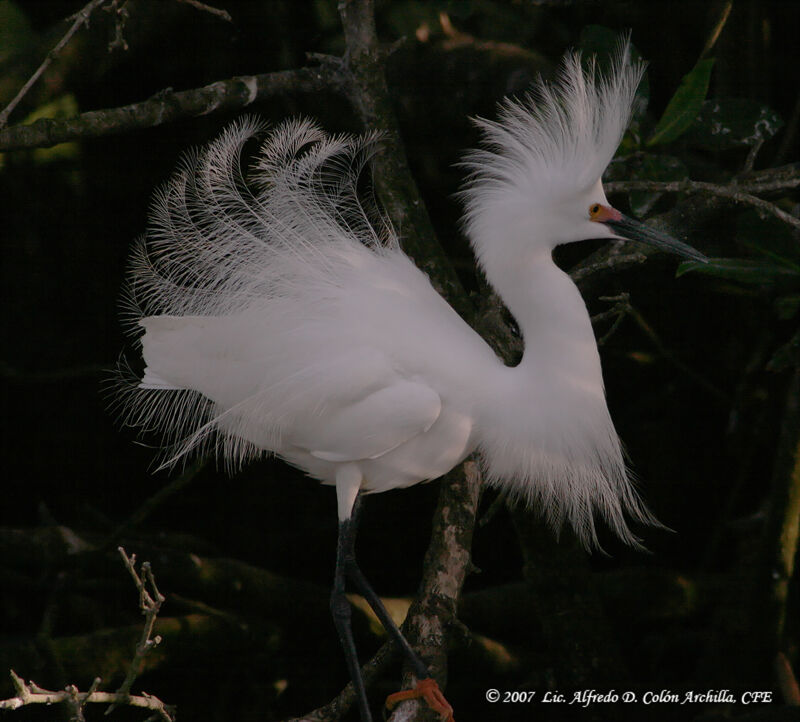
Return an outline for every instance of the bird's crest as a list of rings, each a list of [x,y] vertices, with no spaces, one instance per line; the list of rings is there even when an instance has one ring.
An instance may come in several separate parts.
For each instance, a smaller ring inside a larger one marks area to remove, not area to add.
[[[532,91],[521,99],[507,99],[501,102],[497,121],[479,118],[474,121],[483,134],[483,147],[468,154],[464,165],[472,172],[463,194],[467,207],[467,231],[474,238],[475,224],[494,215],[500,205],[505,210],[515,203],[528,207],[537,203],[547,204],[589,189],[598,182],[617,149],[629,121],[636,91],[645,68],[644,62],[631,60],[629,39],[623,38],[606,73],[599,69],[594,57],[584,64],[578,51],[566,55],[556,79],[550,82],[539,79]]]

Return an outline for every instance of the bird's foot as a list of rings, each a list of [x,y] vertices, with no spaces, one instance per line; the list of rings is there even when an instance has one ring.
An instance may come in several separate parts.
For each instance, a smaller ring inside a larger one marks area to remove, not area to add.
[[[385,705],[389,711],[402,701],[419,698],[423,698],[432,710],[440,714],[442,722],[455,722],[453,715],[453,709],[444,696],[434,678],[426,678],[418,681],[413,689],[405,690],[391,694],[386,698]]]

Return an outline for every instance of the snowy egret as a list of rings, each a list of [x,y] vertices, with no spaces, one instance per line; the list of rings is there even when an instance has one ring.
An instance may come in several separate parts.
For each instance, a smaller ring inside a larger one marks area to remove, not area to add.
[[[488,481],[533,504],[556,527],[567,521],[586,545],[596,542],[594,515],[600,515],[625,542],[638,544],[626,521],[654,522],[629,481],[620,444],[607,408],[598,351],[586,307],[574,283],[550,258],[555,245],[586,239],[636,239],[695,260],[705,260],[694,248],[623,216],[608,203],[600,180],[626,128],[643,65],[632,61],[625,44],[606,75],[569,54],[555,83],[540,82],[529,99],[505,101],[498,121],[479,120],[484,145],[467,156],[466,229],[481,268],[517,320],[526,344],[521,363],[509,368],[449,306],[402,251],[396,232],[357,188],[359,176],[379,142],[379,135],[329,136],[306,119],[285,122],[266,136],[248,182],[240,170],[243,144],[263,130],[254,119],[240,120],[204,149],[188,157],[155,199],[147,232],[134,251],[127,298],[147,368],[122,394],[128,422],[163,434],[164,466],[174,464],[191,452],[214,451],[232,468],[263,452],[272,452],[337,490],[339,537],[331,606],[365,721],[371,719],[359,670],[344,591],[347,577],[357,586],[412,662],[422,695],[447,719],[452,711],[358,569],[354,549],[360,494],[403,487],[441,476],[477,449]]]

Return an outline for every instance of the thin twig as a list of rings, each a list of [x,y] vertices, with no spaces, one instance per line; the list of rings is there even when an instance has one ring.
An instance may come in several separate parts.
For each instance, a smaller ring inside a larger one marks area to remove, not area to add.
[[[620,271],[632,266],[644,263],[647,258],[646,253],[638,249],[633,249],[626,241],[619,241],[605,247],[602,253],[594,255],[586,259],[570,270],[569,274],[572,280],[580,287],[581,282],[597,274]]]
[[[197,9],[214,15],[228,22],[233,22],[232,18],[226,10],[213,7],[197,0],[176,0],[179,2],[187,4]]]
[[[615,304],[608,310],[592,316],[591,320],[593,325],[609,318],[615,318],[607,332],[597,340],[597,344],[601,347],[608,341],[619,328],[631,309],[630,296],[626,291],[616,296],[610,297],[600,297],[599,300],[606,302],[612,302]]]
[[[740,173],[734,179],[735,184],[742,190],[755,194],[785,190],[800,186],[800,163],[795,162],[761,169],[746,174]]]
[[[89,691],[81,693],[73,684],[61,691],[48,690],[38,686],[32,681],[27,683],[11,669],[10,673],[16,696],[0,701],[0,710],[15,710],[27,705],[37,704],[51,705],[69,703],[74,716],[76,704],[78,712],[87,704],[93,703],[130,706],[154,711],[159,719],[165,722],[173,722],[174,718],[171,707],[165,704],[155,696],[145,694],[133,696],[129,695],[121,696],[116,693],[96,691],[100,679],[95,679]],[[82,719],[81,713],[77,719]]]
[[[127,0],[122,0],[122,5],[119,5],[120,0],[112,0],[111,4],[103,9],[113,15],[115,27],[114,38],[108,43],[108,51],[112,52],[119,49],[126,51],[130,48],[124,36],[125,24],[130,16],[127,7]]]
[[[80,28],[84,24],[88,25],[91,14],[107,0],[92,0],[74,16],[74,22],[54,48],[50,50],[41,64],[8,105],[0,113],[0,128],[5,128],[9,116],[39,78]]]
[[[784,211],[774,204],[757,197],[747,192],[751,187],[745,184],[720,185],[706,182],[686,180],[678,181],[668,181],[629,180],[612,182],[605,185],[606,193],[614,193],[634,191],[645,191],[687,193],[707,193],[752,206],[775,216],[784,222],[800,230],[800,219]],[[785,188],[800,186],[800,177],[786,183]]]
[[[135,567],[136,559],[135,553],[129,557],[122,547],[117,548],[139,592],[140,604],[140,610],[145,616],[145,623],[131,663],[125,678],[115,694],[122,699],[127,697],[134,682],[140,671],[144,658],[149,651],[160,643],[162,637],[156,636],[151,638],[156,619],[165,598],[158,590],[149,562],[144,562],[141,566],[142,574],[138,574]],[[109,711],[114,708],[113,704]]]
[[[757,139],[755,143],[751,146],[743,166],[743,173],[751,173],[754,167],[756,158],[765,141],[763,137]]]

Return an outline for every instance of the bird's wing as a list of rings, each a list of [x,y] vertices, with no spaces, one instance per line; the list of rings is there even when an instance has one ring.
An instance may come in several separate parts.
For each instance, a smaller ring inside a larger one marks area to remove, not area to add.
[[[338,408],[332,408],[333,404],[328,399],[328,411],[315,420],[294,431],[284,439],[292,445],[307,450],[312,456],[326,461],[341,462],[378,458],[429,429],[440,415],[442,404],[439,395],[425,384],[399,379],[391,385],[381,388]]]
[[[426,430],[438,419],[442,404],[439,395],[429,385],[406,378],[378,349],[356,345],[342,349],[325,323],[314,333],[302,333],[292,324],[290,329],[282,329],[280,319],[292,318],[278,313],[277,318],[246,314],[226,317],[147,317],[139,323],[146,331],[142,338],[143,355],[147,365],[140,389],[193,389],[215,403],[212,416],[197,423],[203,433],[214,426],[227,436],[244,438],[259,448],[280,451],[287,448],[299,449],[321,460],[339,462],[377,458]],[[179,408],[172,415],[180,417]]]

